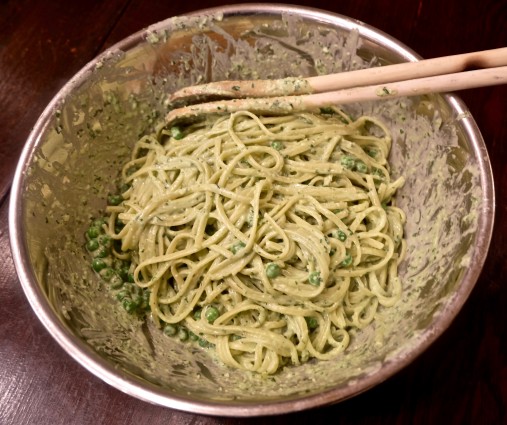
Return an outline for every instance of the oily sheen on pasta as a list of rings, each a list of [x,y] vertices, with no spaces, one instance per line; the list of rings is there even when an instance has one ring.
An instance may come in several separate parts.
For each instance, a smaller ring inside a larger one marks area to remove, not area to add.
[[[351,333],[372,323],[379,308],[389,308],[400,298],[402,288],[397,271],[404,249],[403,233],[404,213],[394,205],[393,196],[403,182],[402,177],[392,181],[387,160],[392,140],[385,125],[372,117],[362,116],[354,121],[338,109],[324,113],[304,113],[286,116],[264,117],[245,111],[195,124],[183,130],[160,128],[156,134],[142,137],[134,148],[131,161],[124,166],[122,177],[125,188],[120,205],[107,207],[110,217],[107,231],[110,237],[121,241],[121,248],[113,255],[129,260],[136,285],[148,289],[152,320],[161,326],[172,325],[196,335],[215,351],[225,365],[271,375],[284,365],[296,365],[310,359],[331,359],[348,347]],[[119,221],[124,227],[118,231],[114,224]]]

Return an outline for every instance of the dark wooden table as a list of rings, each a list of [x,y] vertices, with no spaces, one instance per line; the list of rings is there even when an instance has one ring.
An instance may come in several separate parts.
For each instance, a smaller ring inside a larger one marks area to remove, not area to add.
[[[128,35],[162,19],[201,8],[220,5],[227,2],[196,0],[188,3],[176,0],[78,0],[74,1],[38,0],[1,0],[0,5],[0,424],[210,424],[274,423],[355,424],[507,424],[507,386],[507,86],[472,90],[462,93],[485,138],[495,175],[497,203],[496,225],[490,252],[481,276],[468,301],[452,325],[437,342],[405,370],[370,391],[338,405],[295,414],[269,418],[243,419],[205,417],[154,406],[130,397],[109,386],[88,372],[73,360],[54,342],[33,313],[21,289],[10,254],[7,217],[10,183],[19,154],[30,130],[45,106],[67,80],[98,53]],[[396,37],[425,57],[439,56],[507,46],[507,0],[312,0],[298,3],[337,12],[364,21]]]

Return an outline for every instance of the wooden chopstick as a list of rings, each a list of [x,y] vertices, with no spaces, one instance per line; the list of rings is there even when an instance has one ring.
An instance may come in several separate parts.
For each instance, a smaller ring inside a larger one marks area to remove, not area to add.
[[[283,114],[313,110],[329,106],[400,97],[446,92],[495,85],[507,84],[507,65],[492,68],[461,72],[402,81],[378,85],[378,84],[313,94],[294,96],[283,96],[259,98],[232,99],[198,104],[175,109],[169,112],[166,117],[166,122],[170,125],[182,121],[195,121],[206,115],[230,113],[246,110],[259,114]]]
[[[307,78],[315,93],[368,85],[388,83],[461,72],[469,70],[492,68],[507,65],[507,47],[494,49],[428,59],[415,62],[409,62],[340,73]]]
[[[320,93],[348,88],[402,81],[459,72],[477,68],[481,69],[497,67],[507,65],[507,47],[423,60],[416,62],[410,62],[313,77],[303,78],[289,78],[270,80],[236,81],[222,81],[186,87],[169,95],[168,100],[170,104],[178,105],[192,103],[196,101],[202,102],[208,98],[229,98],[270,97]]]

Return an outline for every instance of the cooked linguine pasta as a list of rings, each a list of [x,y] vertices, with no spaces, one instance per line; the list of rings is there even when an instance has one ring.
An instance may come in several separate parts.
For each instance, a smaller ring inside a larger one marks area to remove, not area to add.
[[[131,262],[134,284],[148,291],[152,320],[184,339],[185,333],[198,337],[201,345],[214,346],[220,360],[228,366],[271,375],[287,363],[295,365],[313,358],[327,360],[348,348],[351,330],[364,328],[372,322],[379,308],[392,306],[399,299],[402,290],[397,270],[404,253],[403,227],[405,214],[393,204],[393,196],[404,181],[402,177],[392,181],[387,160],[391,145],[390,133],[382,122],[367,116],[352,120],[337,108],[322,114],[306,113],[284,116],[258,116],[246,111],[193,125],[183,130],[160,128],[156,134],[142,137],[135,146],[131,159],[123,169],[122,180],[125,185],[120,204],[108,207],[109,221],[106,232],[112,238],[121,241],[121,248],[113,252],[116,257]],[[119,220],[121,229],[114,227]]]

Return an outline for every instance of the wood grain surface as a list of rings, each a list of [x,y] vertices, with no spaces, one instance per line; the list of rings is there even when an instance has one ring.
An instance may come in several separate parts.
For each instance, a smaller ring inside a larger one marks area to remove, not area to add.
[[[9,189],[16,163],[31,128],[47,104],[65,82],[101,51],[134,32],[163,19],[202,8],[228,4],[220,1],[139,0],[77,1],[35,0],[0,0],[0,424],[165,424],[322,424],[507,424],[507,386],[507,86],[470,90],[461,94],[479,125],[487,145],[495,177],[497,208],[495,229],[490,251],[480,279],[463,309],[442,337],[408,367],[382,384],[352,399],[333,406],[298,413],[266,418],[239,419],[200,416],[151,405],[124,394],[101,381],[75,362],[54,342],[33,313],[19,283],[11,257],[8,236],[8,216]],[[316,0],[296,2],[353,17],[388,32],[426,58],[507,46],[507,0]]]

